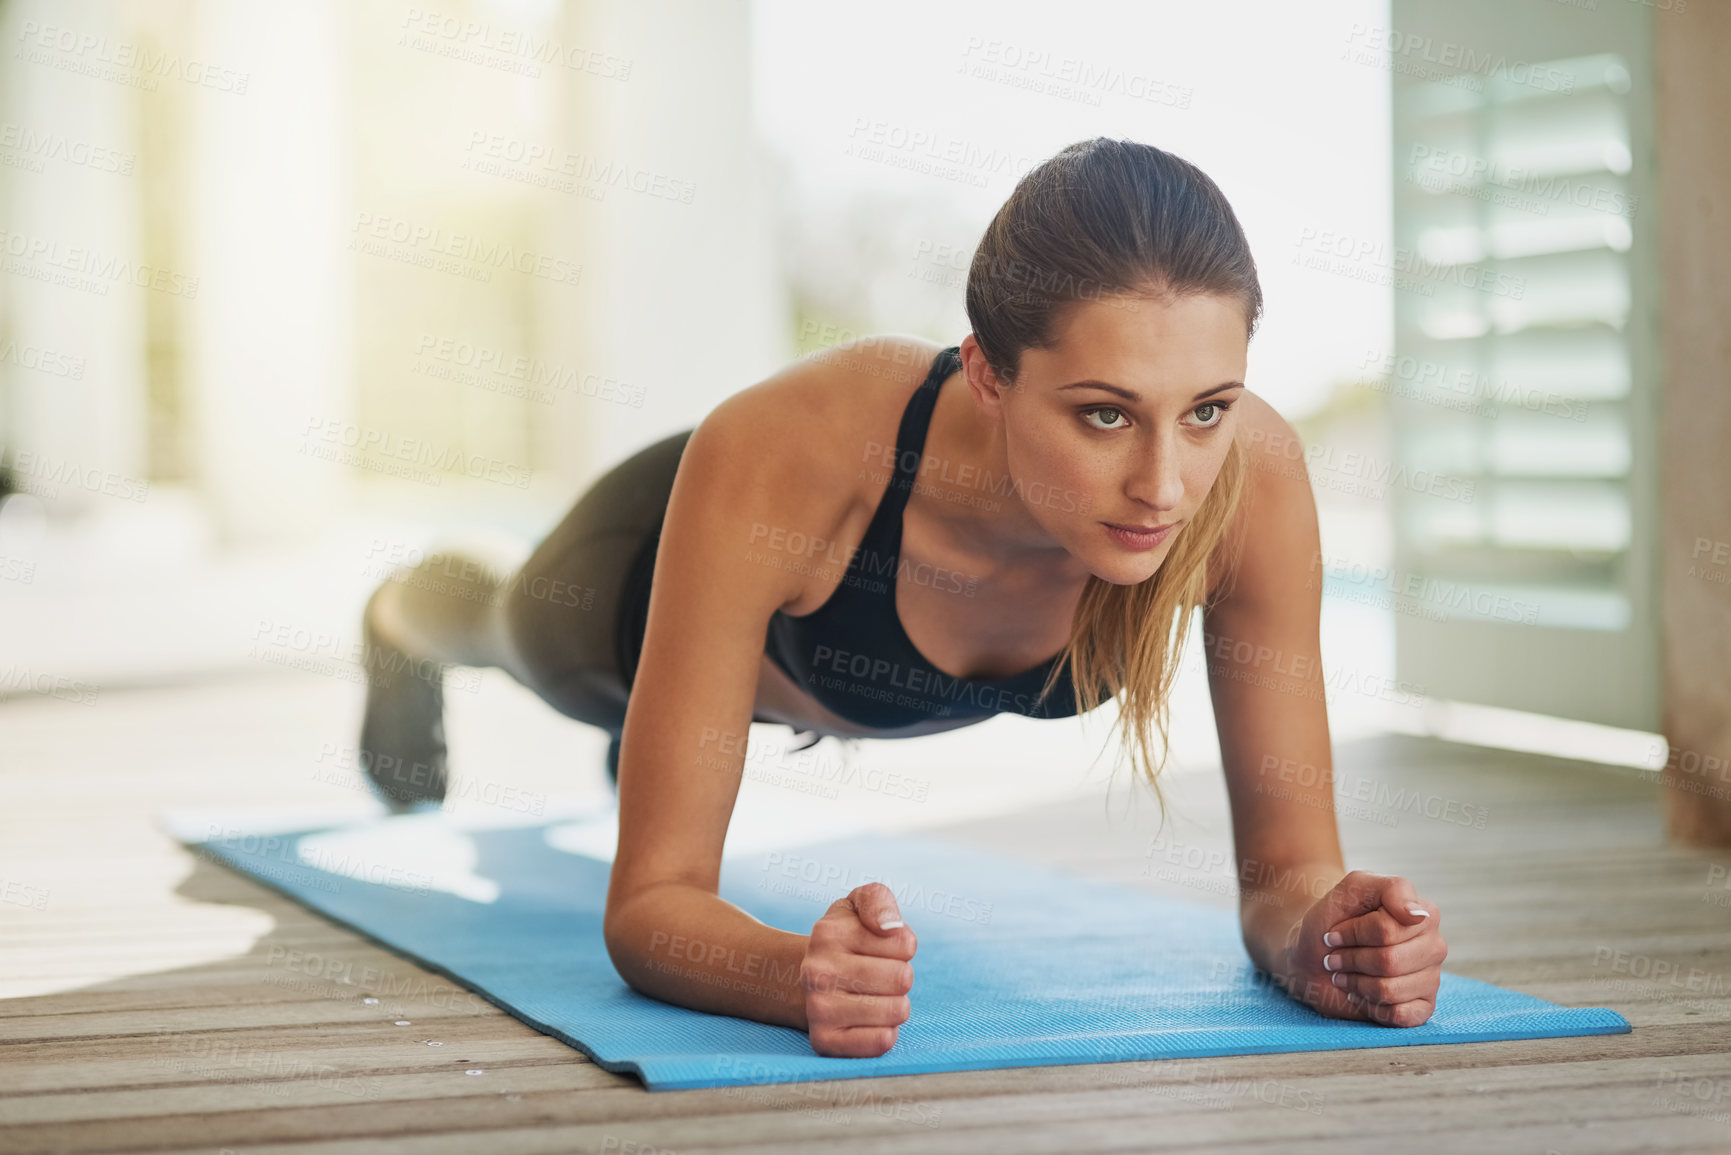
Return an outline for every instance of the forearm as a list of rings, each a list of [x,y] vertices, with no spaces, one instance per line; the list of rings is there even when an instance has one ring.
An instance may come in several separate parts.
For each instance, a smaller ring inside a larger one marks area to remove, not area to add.
[[[808,1030],[800,971],[810,937],[769,927],[711,892],[684,883],[662,883],[637,893],[608,913],[607,946],[616,969],[630,986],[651,997],[693,1009]]]
[[[1347,872],[1339,863],[1325,860],[1277,866],[1244,859],[1240,869],[1240,897],[1242,935],[1246,949],[1256,967],[1271,974],[1283,974],[1283,956],[1293,932],[1308,910],[1334,887]]]

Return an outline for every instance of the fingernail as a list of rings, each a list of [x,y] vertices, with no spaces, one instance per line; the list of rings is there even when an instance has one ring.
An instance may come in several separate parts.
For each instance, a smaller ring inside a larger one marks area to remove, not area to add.
[[[1335,972],[1332,976],[1332,982],[1337,987],[1345,987],[1344,972]]]
[[[881,924],[881,929],[890,930],[903,927],[905,924],[903,920],[898,919],[887,921]]]
[[[1325,956],[1323,960],[1323,964],[1326,970],[1332,972],[1339,968],[1340,962],[1338,955],[1332,953]]]
[[[1428,917],[1428,911],[1416,904],[1408,904],[1407,909],[1409,913],[1419,917]]]
[[[1331,931],[1324,935],[1323,940],[1326,946],[1331,948],[1343,945],[1343,936],[1338,932]]]

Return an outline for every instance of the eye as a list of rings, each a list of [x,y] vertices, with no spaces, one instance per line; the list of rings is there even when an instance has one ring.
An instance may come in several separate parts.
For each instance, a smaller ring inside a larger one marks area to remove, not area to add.
[[[1085,420],[1093,414],[1102,413],[1112,414],[1117,419],[1110,424],[1103,426],[1090,423],[1090,428],[1099,429],[1113,429],[1125,426],[1123,410],[1108,406],[1082,410],[1081,414]]]
[[[1192,423],[1201,428],[1212,428],[1216,426],[1222,421],[1230,403],[1215,401],[1211,401],[1198,406],[1192,413],[1202,419]]]

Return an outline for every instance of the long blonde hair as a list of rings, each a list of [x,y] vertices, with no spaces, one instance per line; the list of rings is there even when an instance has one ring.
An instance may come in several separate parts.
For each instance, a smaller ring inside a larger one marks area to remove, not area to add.
[[[1118,585],[1090,576],[1075,611],[1070,637],[1039,696],[1045,698],[1066,666],[1075,688],[1078,713],[1088,713],[1109,696],[1118,700],[1121,749],[1154,790],[1164,819],[1166,805],[1157,780],[1165,765],[1169,736],[1168,704],[1194,615],[1208,605],[1210,557],[1221,546],[1244,493],[1248,467],[1244,448],[1234,440],[1212,488],[1196,514],[1175,536],[1170,550],[1156,574],[1138,584]]]
[[[970,265],[965,304],[974,335],[996,377],[1013,387],[1023,350],[1052,348],[1067,309],[1082,300],[1211,294],[1233,297],[1245,306],[1247,337],[1253,334],[1262,311],[1262,296],[1246,236],[1220,189],[1197,167],[1151,145],[1100,137],[1070,145],[1026,174],[989,224]],[[1119,700],[1120,745],[1166,807],[1158,785],[1169,743],[1168,704],[1193,616],[1208,603],[1210,560],[1217,549],[1235,547],[1225,539],[1246,490],[1248,459],[1236,439],[1197,514],[1178,531],[1158,572],[1138,584],[1118,585],[1090,576],[1073,616],[1070,638],[1040,693],[1045,700],[1066,667],[1075,686],[1078,713],[1089,712],[1108,696]]]

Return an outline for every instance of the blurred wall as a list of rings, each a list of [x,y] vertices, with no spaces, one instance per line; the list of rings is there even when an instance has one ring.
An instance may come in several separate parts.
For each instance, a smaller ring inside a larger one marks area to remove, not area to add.
[[[590,437],[585,458],[596,470],[669,433],[693,426],[722,399],[779,370],[795,354],[792,314],[774,240],[777,208],[765,179],[766,158],[752,125],[750,0],[639,0],[629,4],[580,0],[568,7],[565,25],[572,43],[601,46],[629,63],[629,82],[597,86],[571,105],[570,146],[604,165],[625,166],[630,173],[601,200],[562,220],[590,269],[573,304],[542,298],[548,330],[560,357],[582,358],[641,391],[642,405],[604,406],[583,426]]]
[[[345,110],[349,104],[341,0],[300,0],[287,6],[204,2],[193,5],[184,33],[188,53],[201,61],[226,62],[249,73],[244,93],[200,92],[186,102],[182,211],[170,218],[185,243],[178,254],[200,279],[183,335],[187,414],[193,428],[197,483],[224,543],[250,544],[315,534],[332,513],[350,479],[335,469],[314,467],[297,453],[309,420],[347,419],[353,408],[350,259],[343,246],[350,193],[345,166]]]
[[[0,357],[0,443],[21,484],[58,517],[113,509],[119,489],[133,519],[197,508],[219,543],[247,548],[311,539],[345,518],[507,524],[524,537],[543,532],[594,474],[774,371],[794,350],[751,114],[750,8],[747,0],[553,3],[540,0],[456,0],[433,9],[380,3],[166,0],[150,3],[11,1],[0,12],[8,53],[0,191],[9,275],[0,279],[4,333],[79,370],[76,377]],[[108,486],[65,483],[69,468],[114,479]],[[70,162],[94,149],[114,165]]]
[[[0,278],[0,342],[10,350],[0,361],[0,446],[22,483],[52,508],[65,510],[124,493],[127,501],[144,485],[148,467],[145,440],[144,290],[131,283],[141,261],[140,201],[137,190],[136,90],[79,74],[80,54],[36,43],[44,29],[76,28],[78,37],[119,39],[124,25],[120,9],[97,0],[15,0],[5,8],[3,89],[6,168],[0,170],[0,246],[6,275]]]

